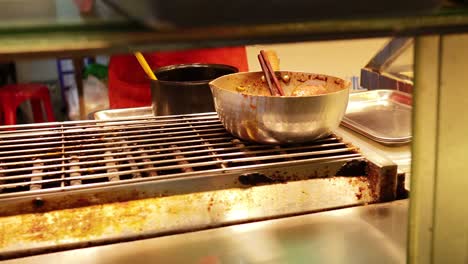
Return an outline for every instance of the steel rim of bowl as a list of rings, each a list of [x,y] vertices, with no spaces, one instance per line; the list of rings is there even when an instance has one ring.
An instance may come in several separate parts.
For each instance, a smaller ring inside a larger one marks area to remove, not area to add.
[[[315,75],[319,75],[333,78],[342,80],[346,84],[344,88],[338,91],[328,93],[324,94],[307,96],[271,96],[259,95],[245,94],[237,92],[232,91],[218,86],[214,84],[218,79],[226,77],[233,75],[250,74],[256,73],[263,74],[260,70],[255,72],[238,72],[224,75],[217,78],[209,82],[210,87],[222,90],[228,92],[232,94],[237,94],[244,95],[261,98],[278,98],[273,100],[291,99],[294,98],[308,98],[317,97],[335,94],[341,93],[345,91],[349,91],[351,83],[341,78],[329,75],[312,73],[296,71],[279,71],[277,72],[292,73],[302,74]],[[295,100],[297,99],[292,99]]]

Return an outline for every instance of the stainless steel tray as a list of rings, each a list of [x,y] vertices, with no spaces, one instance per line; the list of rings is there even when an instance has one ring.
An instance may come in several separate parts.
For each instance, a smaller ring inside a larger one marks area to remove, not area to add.
[[[373,90],[369,91],[350,94],[349,101],[346,113],[341,125],[359,133],[377,142],[387,145],[398,145],[405,144],[411,141],[411,115],[412,109],[411,105],[412,99],[411,95],[394,90]]]
[[[108,109],[96,111],[92,113],[88,116],[88,119],[95,120],[100,120],[119,119],[133,117],[142,117],[153,116],[151,105],[147,107],[128,108],[118,109]]]

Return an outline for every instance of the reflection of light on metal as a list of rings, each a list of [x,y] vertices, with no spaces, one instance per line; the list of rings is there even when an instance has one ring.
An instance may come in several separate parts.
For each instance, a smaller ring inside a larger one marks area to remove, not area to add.
[[[269,221],[263,221],[259,222],[246,224],[235,225],[230,227],[231,230],[236,233],[246,233],[251,232],[257,230],[264,229],[271,225],[272,223]]]
[[[230,251],[246,260],[246,263],[284,263],[280,260],[285,256],[284,250],[273,232],[266,231],[269,229],[259,229],[258,223],[250,224],[242,225],[236,228],[244,228],[244,232],[251,227],[254,226],[250,232],[246,232],[241,234],[237,234],[230,239],[229,242],[231,250]]]
[[[243,204],[238,204],[238,206],[232,208],[224,216],[226,220],[230,221],[234,221],[248,218],[253,216],[258,215],[261,210],[253,208],[245,208]],[[254,223],[235,225],[229,227],[233,232],[238,233],[242,233],[249,232],[264,228],[272,224],[271,221],[263,221]]]
[[[350,211],[345,209],[346,210],[332,210],[326,213],[327,215],[335,217],[341,217],[348,216],[350,215]]]
[[[243,208],[233,208],[232,210],[228,211],[225,215],[225,219],[231,221],[243,219],[247,218],[249,215],[249,211]]]
[[[381,99],[377,101],[378,105],[385,106],[391,105],[390,104],[388,100],[389,99],[384,98],[385,99]]]
[[[404,263],[406,259],[405,250],[399,246],[402,245],[394,242],[391,237],[390,237],[372,224],[363,221],[365,231],[368,230],[368,235],[375,239],[375,241],[379,241],[378,245],[383,248],[384,248],[384,252],[388,252],[386,257],[392,257],[395,263]]]
[[[388,106],[391,103],[387,100],[389,99],[378,99],[378,100],[371,102],[367,101],[357,102],[352,102],[348,104],[347,113],[352,113],[354,109],[354,111],[363,111],[361,110],[369,106],[372,107],[376,105]]]
[[[98,247],[91,247],[84,250],[67,251],[66,254],[62,253],[57,253],[53,254],[53,259],[53,261],[48,261],[55,263],[75,263],[78,258],[82,263],[95,263],[97,259],[100,259],[101,255],[106,254],[105,251]],[[41,257],[40,255],[34,256],[29,260],[25,258],[24,263],[38,263],[43,262]],[[114,259],[110,260],[109,264],[110,263],[116,263],[112,260],[118,260],[120,256],[119,256]],[[45,259],[52,258],[51,256]],[[114,254],[112,258],[117,255]],[[17,263],[23,263],[21,261]],[[108,260],[110,258],[105,258]],[[17,259],[20,260],[22,259]]]
[[[362,108],[365,108],[366,104],[369,104],[366,102],[361,102],[355,101],[357,102],[350,102],[348,103],[347,112],[348,114],[353,112],[356,111],[361,111]]]
[[[95,259],[99,258],[97,257],[103,252],[98,250],[100,249],[96,248],[91,248],[93,249],[90,249],[80,253],[80,257],[84,257],[82,256],[84,255],[89,258],[89,260]]]

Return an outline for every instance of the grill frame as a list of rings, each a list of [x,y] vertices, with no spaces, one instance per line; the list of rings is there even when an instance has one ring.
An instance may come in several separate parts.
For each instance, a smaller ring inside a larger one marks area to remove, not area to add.
[[[0,260],[49,252],[121,242],[187,232],[228,225],[295,215],[392,200],[396,199],[397,167],[393,162],[380,156],[363,154],[351,144],[342,142],[356,153],[351,157],[336,157],[326,160],[286,160],[280,163],[266,164],[255,163],[230,169],[221,166],[217,170],[184,172],[155,180],[151,178],[137,178],[125,181],[110,181],[103,184],[73,185],[63,189],[50,189],[3,195],[0,199],[0,233],[4,236],[0,241]],[[149,118],[145,116],[110,120],[36,124],[4,127],[0,129],[16,128],[16,131],[2,131],[0,135],[13,134],[26,130],[29,136],[34,136],[33,130],[43,133],[62,125],[71,126],[137,124]],[[162,121],[185,117],[198,118],[209,115],[216,120],[214,113],[179,116],[150,117]],[[366,165],[361,176],[351,169],[354,161]],[[209,153],[218,153],[210,146],[204,145]],[[253,176],[251,183],[241,180]],[[250,145],[239,141],[240,145]],[[104,162],[112,163],[111,159]],[[274,150],[281,153],[281,149]]]
[[[234,138],[224,130],[215,113],[157,117],[131,118],[115,120],[101,120],[9,126],[0,128],[0,199],[67,191],[77,189],[100,188],[112,185],[193,177],[198,177],[215,173],[221,174],[231,171],[239,171],[262,170],[278,166],[292,166],[307,163],[334,161],[341,164],[343,160],[363,159],[357,148],[333,136],[308,144],[292,146],[262,145],[244,142]],[[334,170],[327,174],[318,177],[333,177]],[[106,182],[91,182],[96,179]],[[209,165],[209,169],[198,169]],[[172,173],[164,173],[172,170],[177,170]],[[11,191],[15,187],[20,190]],[[56,184],[51,187],[44,185]]]

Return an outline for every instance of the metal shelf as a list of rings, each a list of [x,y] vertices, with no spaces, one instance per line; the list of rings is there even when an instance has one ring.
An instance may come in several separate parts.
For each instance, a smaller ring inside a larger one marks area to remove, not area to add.
[[[135,23],[123,21],[79,24],[47,24],[40,26],[28,26],[0,27],[0,61],[4,61],[21,58],[52,57],[67,57],[124,52],[128,52],[136,50],[168,50],[205,47],[270,43],[282,43],[312,40],[345,39],[352,38],[431,34],[438,33],[445,33],[468,32],[468,9],[458,8],[450,8],[433,13],[414,16],[379,18],[366,18],[338,19],[277,24],[259,25],[210,27],[187,29],[172,29],[153,31]]]

